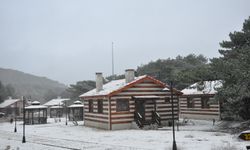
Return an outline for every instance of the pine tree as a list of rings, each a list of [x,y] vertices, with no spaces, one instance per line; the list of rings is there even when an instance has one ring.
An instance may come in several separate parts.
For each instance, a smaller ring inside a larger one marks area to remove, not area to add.
[[[80,95],[93,89],[94,87],[95,89],[95,83],[96,82],[92,81],[88,80],[90,81],[80,81],[75,84],[75,85],[73,84],[72,83],[68,89],[66,89],[70,94],[70,98],[73,100],[78,100]]]
[[[221,57],[212,59],[211,62],[212,68],[215,72],[217,77],[224,81],[223,86],[219,91],[216,98],[223,102],[223,113],[225,117],[230,116],[236,118],[240,117],[244,119],[250,119],[249,115],[250,113],[249,111],[248,116],[243,115],[247,113],[241,113],[242,110],[246,111],[249,105],[246,105],[246,102],[250,100],[250,17],[244,22],[242,31],[236,31],[229,34],[230,40],[221,42],[220,45],[223,48],[218,52],[223,56]]]

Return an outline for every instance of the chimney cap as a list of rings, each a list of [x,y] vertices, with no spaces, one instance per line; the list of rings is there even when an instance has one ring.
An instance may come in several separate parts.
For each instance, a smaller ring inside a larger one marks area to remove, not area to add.
[[[96,75],[101,74],[103,73],[101,72],[96,72]]]

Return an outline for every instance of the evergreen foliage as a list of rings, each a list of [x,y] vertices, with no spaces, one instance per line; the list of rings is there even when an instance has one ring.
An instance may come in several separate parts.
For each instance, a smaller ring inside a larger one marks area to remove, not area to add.
[[[214,70],[218,78],[224,81],[223,86],[219,91],[216,98],[223,102],[223,116],[226,117],[249,119],[249,115],[250,111],[249,112],[250,86],[250,17],[244,22],[242,31],[236,31],[229,34],[230,40],[221,42],[220,45],[223,48],[218,52],[222,55],[221,57],[212,59],[211,62],[212,69]],[[245,112],[248,111],[248,113]]]
[[[137,68],[137,71],[138,75],[142,75],[146,74],[154,77],[161,81],[169,84],[170,81],[173,81],[177,89],[181,89],[185,88],[191,84],[195,82],[209,80],[214,80],[215,78],[212,73],[210,65],[208,63],[208,59],[202,55],[197,56],[193,54],[191,54],[184,57],[180,56],[178,56],[174,59],[169,58],[167,59],[160,59],[154,62],[153,61],[145,65],[143,65]]]
[[[70,94],[70,99],[73,100],[79,100],[79,96],[84,93],[95,88],[95,82],[90,80],[86,81],[80,81],[75,84],[76,85],[72,84],[71,84],[69,88],[65,91],[68,91]]]

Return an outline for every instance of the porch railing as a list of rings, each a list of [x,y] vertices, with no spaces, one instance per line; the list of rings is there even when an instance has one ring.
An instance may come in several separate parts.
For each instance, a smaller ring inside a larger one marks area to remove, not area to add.
[[[161,118],[159,114],[160,113],[155,112],[157,111],[152,111],[152,122],[158,124],[160,127],[161,125]]]
[[[135,117],[135,121],[139,128],[142,128],[143,126],[144,121],[142,116],[139,112],[135,112],[134,117]]]

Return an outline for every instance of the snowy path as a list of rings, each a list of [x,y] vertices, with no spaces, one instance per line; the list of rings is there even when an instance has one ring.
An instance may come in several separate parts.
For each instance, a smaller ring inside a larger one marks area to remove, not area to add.
[[[74,126],[71,122],[67,127],[64,122],[49,122],[48,124],[40,125],[26,125],[26,143],[22,143],[22,125],[19,121],[17,125],[18,133],[13,133],[14,125],[9,123],[0,123],[0,150],[5,149],[9,145],[10,149],[19,150],[83,150],[87,149],[92,150],[164,150],[171,149],[172,139],[171,128],[165,128],[162,130],[128,130],[110,131],[100,130],[83,126]],[[197,149],[202,150],[217,150],[218,147],[235,147],[235,150],[244,150],[246,145],[250,145],[250,142],[241,141],[237,139],[236,135],[231,135],[226,133],[214,132],[208,132],[214,127],[210,125],[210,122],[205,122],[196,122],[196,125],[186,126],[180,127],[180,131],[176,132],[176,140],[178,148],[182,150],[193,150]]]
[[[3,131],[0,130],[0,137],[1,141],[4,140],[9,141],[10,145],[13,145],[13,143],[20,145],[15,147],[23,148],[21,147],[23,146],[27,147],[26,145],[35,144],[35,148],[34,146],[30,147],[28,146],[28,148],[33,149],[43,149],[62,149],[77,150],[88,149],[92,150],[99,149],[127,149],[140,150],[141,148],[127,146],[121,145],[116,145],[101,143],[91,142],[80,140],[75,140],[60,138],[55,138],[43,136],[33,135],[28,135],[28,139],[26,135],[26,143],[21,143],[22,139],[22,135],[18,134],[18,133]]]

